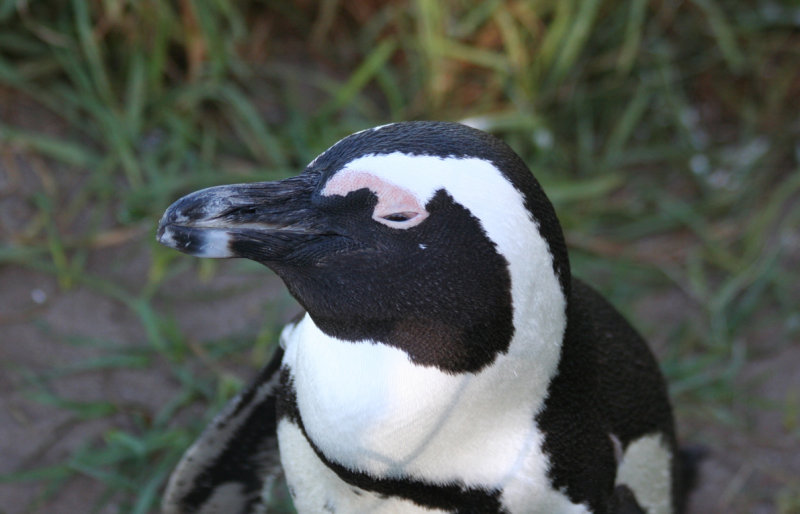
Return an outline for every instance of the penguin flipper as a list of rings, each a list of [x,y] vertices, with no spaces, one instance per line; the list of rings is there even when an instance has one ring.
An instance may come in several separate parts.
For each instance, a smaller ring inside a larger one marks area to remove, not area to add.
[[[164,514],[212,513],[255,514],[266,512],[262,492],[269,491],[274,480],[282,474],[277,442],[276,395],[278,390],[283,349],[279,347],[270,361],[244,390],[227,404],[185,453],[170,477],[162,505]]]

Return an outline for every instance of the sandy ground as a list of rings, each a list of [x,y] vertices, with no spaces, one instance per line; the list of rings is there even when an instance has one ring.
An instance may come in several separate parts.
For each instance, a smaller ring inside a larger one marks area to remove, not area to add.
[[[52,389],[62,397],[79,400],[109,401],[124,406],[120,414],[99,421],[79,422],[68,412],[41,405],[31,397],[27,376],[77,364],[108,353],[100,348],[68,344],[67,340],[101,340],[120,345],[143,345],[146,337],[140,322],[126,306],[83,287],[61,292],[52,276],[15,268],[0,269],[0,305],[4,306],[0,334],[0,362],[4,363],[0,383],[0,474],[60,462],[78,446],[97,439],[108,428],[133,429],[125,408],[154,414],[175,395],[179,387],[163,364],[145,369],[124,369],[87,372],[52,381]],[[255,333],[262,327],[265,306],[275,307],[276,301],[283,306],[287,297],[273,276],[265,276],[265,287],[253,287],[252,277],[223,272],[217,275],[212,284],[198,285],[196,272],[173,279],[169,297],[158,300],[175,317],[188,339],[194,341],[214,340],[230,334]],[[77,479],[52,501],[34,511],[45,513],[87,513],[103,486],[91,479]],[[103,253],[92,259],[91,267],[105,269],[124,262],[125,274],[134,280],[146,272],[147,254],[129,247]],[[10,514],[22,511],[40,489],[40,485],[0,484],[0,513]],[[248,371],[241,367],[225,370],[247,377]],[[34,299],[46,298],[44,304],[37,304]],[[291,317],[289,307],[283,317]]]

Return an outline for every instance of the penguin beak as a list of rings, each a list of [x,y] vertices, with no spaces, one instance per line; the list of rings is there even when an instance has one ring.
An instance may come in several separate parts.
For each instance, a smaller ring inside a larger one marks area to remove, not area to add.
[[[330,233],[324,221],[310,203],[314,185],[308,177],[302,175],[279,181],[218,186],[205,189],[192,193],[178,200],[168,208],[160,221],[157,233],[157,242],[193,256],[212,258],[244,257],[267,263],[283,260],[305,242],[309,242]]]

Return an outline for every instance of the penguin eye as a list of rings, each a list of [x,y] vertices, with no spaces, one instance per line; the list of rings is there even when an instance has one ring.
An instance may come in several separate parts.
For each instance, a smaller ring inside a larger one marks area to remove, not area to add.
[[[382,219],[389,221],[396,222],[402,222],[407,221],[417,216],[417,212],[400,212],[396,213],[393,213],[382,217]]]

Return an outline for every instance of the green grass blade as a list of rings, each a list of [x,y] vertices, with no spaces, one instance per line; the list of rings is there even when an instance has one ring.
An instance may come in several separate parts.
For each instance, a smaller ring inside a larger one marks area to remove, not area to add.
[[[329,101],[321,108],[319,117],[323,120],[352,101],[356,96],[366,85],[371,80],[376,76],[381,68],[385,66],[388,60],[394,52],[397,46],[393,39],[389,38],[380,43],[375,49],[370,52],[359,67],[351,74],[350,78],[333,93],[333,98]]]
[[[579,5],[575,18],[572,22],[568,32],[565,35],[551,74],[551,80],[555,82],[561,81],[566,74],[573,68],[579,55],[584,48],[596,19],[601,0],[582,0]]]
[[[71,4],[77,33],[80,45],[93,81],[94,90],[105,104],[111,105],[114,101],[114,97],[111,86],[105,67],[102,54],[102,50],[92,28],[89,10],[89,3],[83,0],[72,0]]]
[[[128,69],[128,77],[125,98],[125,119],[126,131],[130,137],[135,138],[139,135],[142,130],[142,119],[147,95],[146,84],[146,68],[144,55],[137,53],[131,57]]]
[[[626,107],[622,115],[614,126],[608,138],[605,151],[604,160],[608,166],[612,166],[618,162],[618,157],[641,121],[644,114],[651,100],[652,94],[649,88],[641,83],[635,94]]]
[[[622,74],[628,74],[633,67],[639,51],[645,28],[645,22],[648,3],[648,0],[632,0],[628,12],[628,16],[625,28],[625,34],[623,43],[620,49],[617,61],[617,71]]]
[[[714,0],[694,0],[694,3],[703,10],[706,15],[713,34],[716,40],[718,46],[727,63],[735,73],[739,73],[743,69],[744,63],[744,57],[736,41],[736,35],[723,10]]]
[[[233,123],[238,123],[240,136],[246,141],[252,153],[260,159],[269,164],[279,168],[284,168],[288,165],[282,146],[266,125],[258,110],[249,98],[243,94],[241,90],[232,85],[224,85],[219,90],[219,94],[222,100],[232,108],[231,114]]]
[[[83,144],[55,138],[36,133],[24,131],[0,122],[0,144],[14,145],[20,148],[42,154],[69,165],[84,168],[92,169],[98,164],[99,158]]]

